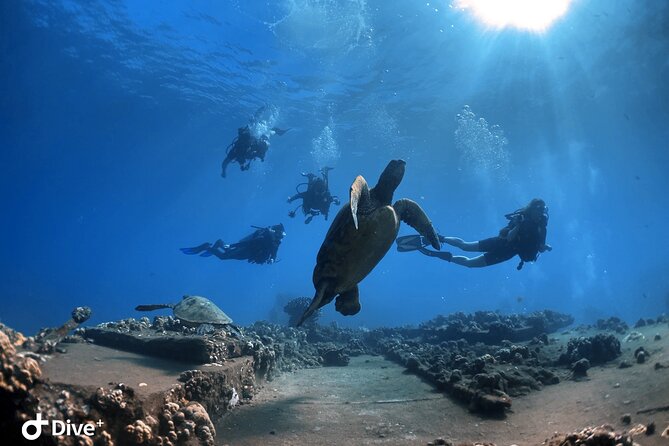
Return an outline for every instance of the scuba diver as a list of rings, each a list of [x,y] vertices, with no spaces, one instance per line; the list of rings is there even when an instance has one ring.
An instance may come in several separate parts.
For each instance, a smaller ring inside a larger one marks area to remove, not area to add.
[[[262,107],[255,113],[253,118],[249,124],[238,129],[238,136],[226,147],[226,157],[222,163],[222,167],[221,176],[225,179],[227,166],[232,162],[238,162],[242,171],[248,170],[252,160],[259,159],[263,162],[270,145],[269,138],[276,133],[280,136],[286,133],[289,129],[284,130],[274,127],[263,132],[259,130],[266,126],[264,122],[259,118],[265,111],[267,107]]]
[[[268,264],[275,263],[278,249],[282,240],[285,235],[284,228],[282,224],[266,227],[251,226],[257,230],[255,231],[238,242],[230,244],[226,244],[220,239],[213,244],[209,243],[204,243],[195,247],[189,248],[180,248],[181,251],[189,255],[194,255],[198,254],[202,257],[208,257],[213,255],[222,260],[234,259],[237,260],[246,260],[250,263],[263,264]]]
[[[540,254],[553,248],[545,242],[547,233],[548,209],[543,199],[534,198],[526,206],[504,216],[510,221],[505,227],[500,230],[498,236],[472,242],[468,242],[456,237],[446,237],[439,235],[439,242],[448,244],[469,252],[484,252],[480,255],[472,258],[461,256],[454,256],[451,252],[440,251],[432,251],[425,247],[430,244],[419,235],[414,235],[399,237],[396,241],[398,251],[403,252],[416,250],[428,256],[437,258],[471,268],[484,267],[504,262],[518,255],[521,260],[516,269],[521,270],[525,262],[535,262]]]
[[[301,183],[296,186],[296,194],[288,198],[287,202],[290,203],[298,199],[302,199],[302,204],[288,214],[291,218],[295,217],[297,209],[302,208],[303,214],[308,216],[305,220],[305,224],[310,223],[314,216],[323,215],[327,221],[331,202],[336,205],[340,205],[340,199],[336,196],[332,196],[329,190],[328,172],[334,168],[324,167],[320,170],[321,174],[321,178],[314,174],[310,173],[302,173],[302,176],[307,177],[307,183]],[[305,190],[300,191],[300,186],[306,186]]]

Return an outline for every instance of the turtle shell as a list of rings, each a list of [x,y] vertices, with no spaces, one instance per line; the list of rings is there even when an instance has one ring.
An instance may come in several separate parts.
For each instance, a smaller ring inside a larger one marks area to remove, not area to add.
[[[365,278],[388,252],[399,230],[399,219],[392,206],[379,206],[366,212],[362,215],[358,214],[359,228],[355,228],[351,214],[350,206],[346,205],[340,210],[332,224],[318,253],[316,266],[313,275],[313,282],[315,286],[323,279],[333,280],[336,285],[335,293],[340,293],[350,289]]]
[[[210,300],[204,297],[198,296],[185,296],[182,300],[173,307],[174,316],[183,321],[193,324],[227,325],[232,323],[232,319]]]

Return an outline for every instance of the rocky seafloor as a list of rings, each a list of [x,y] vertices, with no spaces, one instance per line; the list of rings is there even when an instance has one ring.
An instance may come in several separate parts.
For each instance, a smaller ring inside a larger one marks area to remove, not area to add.
[[[369,330],[340,328],[336,324],[320,325],[314,318],[300,328],[262,322],[246,327],[190,327],[171,316],[114,321],[90,327],[76,328],[80,320],[75,317],[63,326],[74,333],[68,336],[64,329],[43,330],[35,336],[28,337],[0,325],[0,435],[11,444],[22,444],[21,427],[25,421],[34,419],[38,411],[53,420],[82,424],[103,420],[105,428],[96,430],[93,436],[42,436],[37,444],[92,445],[213,445],[217,434],[210,419],[252,399],[259,386],[280,374],[303,368],[329,366],[346,367],[351,357],[364,354],[381,355],[403,366],[481,417],[502,417],[512,407],[513,399],[565,380],[585,378],[591,366],[616,362],[619,367],[633,367],[635,362],[653,361],[649,347],[636,348],[633,358],[621,358],[621,343],[639,335],[618,318],[597,321],[596,325],[571,328],[567,342],[556,342],[555,333],[574,323],[570,316],[547,310],[523,315],[504,315],[494,312],[459,313],[436,317],[419,325]],[[150,398],[120,380],[97,387],[55,384],[42,374],[43,365],[54,355],[68,355],[68,346],[73,343],[99,345],[152,357],[160,357],[183,362],[184,370],[170,388]],[[616,433],[605,426],[573,433],[556,434],[549,444],[626,444],[625,433]],[[636,327],[669,323],[665,316],[637,321]],[[657,369],[668,366],[657,362]],[[602,442],[587,442],[596,437]],[[196,364],[212,366],[205,369]]]

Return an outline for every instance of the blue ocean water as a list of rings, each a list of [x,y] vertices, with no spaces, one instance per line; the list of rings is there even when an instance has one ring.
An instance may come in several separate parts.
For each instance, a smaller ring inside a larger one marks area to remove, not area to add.
[[[331,193],[345,197],[355,176],[362,173],[372,185],[390,159],[406,159],[406,174],[394,197],[413,198],[424,208],[441,234],[475,240],[495,235],[506,222],[504,215],[541,196],[551,209],[547,240],[555,249],[517,272],[517,259],[482,269],[468,269],[413,253],[390,252],[360,286],[362,311],[347,318],[326,307],[322,319],[347,326],[406,325],[457,311],[494,310],[523,313],[547,308],[572,314],[578,322],[591,323],[601,317],[618,316],[630,322],[669,311],[669,237],[665,229],[669,213],[669,5],[664,1],[574,0],[568,12],[543,34],[486,27],[448,1],[413,2],[300,0],[207,2],[39,1],[0,1],[0,321],[28,333],[64,322],[75,305],[91,306],[93,323],[142,315],[132,310],[137,304],[175,302],[184,294],[207,295],[241,325],[261,319],[285,323],[284,303],[295,296],[313,296],[311,277],[317,251],[338,208],[332,209],[329,222],[317,217],[309,224],[286,215],[295,206],[285,203],[304,173],[329,164]],[[178,248],[221,239],[231,243],[252,232],[251,225],[267,226],[282,223],[287,230],[275,264],[261,265],[184,255]],[[261,105],[276,109],[275,126],[292,129],[283,136],[273,135],[266,160],[243,172],[232,163],[224,180],[219,174],[226,147]],[[414,232],[403,224],[400,235]]]

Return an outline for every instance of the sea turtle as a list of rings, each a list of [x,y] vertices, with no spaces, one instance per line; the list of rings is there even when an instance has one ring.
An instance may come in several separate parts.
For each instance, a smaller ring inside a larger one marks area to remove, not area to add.
[[[179,303],[175,304],[163,304],[141,305],[137,306],[134,310],[141,311],[150,311],[167,308],[171,308],[175,317],[179,319],[184,325],[191,326],[210,325],[217,326],[232,325],[232,319],[210,300],[204,297],[198,296],[191,296],[185,295]]]
[[[426,238],[435,249],[440,250],[438,236],[428,217],[417,203],[405,198],[398,200],[391,207],[392,195],[404,176],[406,162],[402,160],[391,160],[382,173],[376,186],[370,189],[362,176],[357,176],[350,189],[350,202],[340,210],[331,225],[317,256],[317,262],[313,274],[313,283],[316,290],[315,296],[297,324],[298,326],[316,310],[332,301],[336,295],[335,309],[343,315],[353,315],[358,313],[360,309],[358,283],[366,277],[386,254],[398,234],[400,220],[410,225]]]

